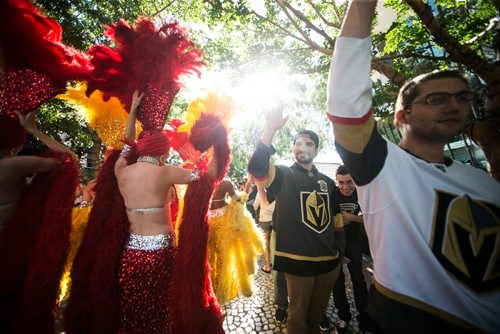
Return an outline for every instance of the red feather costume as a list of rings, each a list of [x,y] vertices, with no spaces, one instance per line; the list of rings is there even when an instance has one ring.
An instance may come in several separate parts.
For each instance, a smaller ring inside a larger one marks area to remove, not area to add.
[[[215,177],[211,178],[206,174],[197,181],[189,184],[184,199],[184,205],[181,222],[178,231],[178,251],[172,280],[171,327],[173,333],[204,333],[209,334],[224,333],[220,312],[220,307],[213,292],[210,280],[210,267],[207,260],[208,234],[209,224],[207,215],[211,198],[216,187],[226,174],[230,161],[230,150],[227,138],[227,131],[220,119],[213,115],[202,114],[191,130],[190,141],[194,148],[202,152],[213,146],[213,157],[217,162],[217,172]]]
[[[106,33],[116,41],[116,48],[95,45],[89,52],[95,67],[94,78],[88,84],[88,94],[97,89],[103,92],[105,99],[116,95],[129,110],[131,93],[137,89],[145,93],[138,115],[143,128],[140,138],[145,138],[162,130],[171,104],[180,86],[177,78],[184,73],[197,70],[202,63],[199,59],[202,52],[195,50],[178,23],[165,24],[158,31],[147,18],[140,18],[134,28],[121,21],[109,27]],[[64,318],[67,333],[119,333],[124,310],[120,302],[120,262],[126,255],[123,250],[129,234],[129,227],[123,199],[119,192],[113,168],[119,155],[119,151],[113,151],[104,164],[97,180],[96,195],[85,235],[73,265],[70,299]],[[220,171],[216,179],[211,180],[205,175],[189,187],[199,187],[196,196],[192,196],[194,189],[188,190],[193,201],[185,203],[191,208],[200,207],[185,225],[185,232],[181,232],[178,251],[184,258],[177,256],[175,261],[171,289],[175,296],[167,301],[171,311],[188,312],[187,314],[170,314],[171,323],[165,325],[165,332],[172,328],[173,333],[223,333],[219,309],[211,290],[206,260],[207,232],[206,216],[209,201],[215,185],[225,173],[229,159],[229,151],[225,129],[216,118],[210,118],[200,130],[197,142],[204,143],[214,141],[214,153],[220,160],[218,167]],[[131,164],[138,159],[132,154],[127,160]],[[204,329],[191,331],[194,322],[197,328]],[[197,251],[187,251],[192,244]],[[194,275],[194,279],[185,279]],[[210,145],[201,148],[208,149]],[[187,268],[188,262],[192,267]]]
[[[59,281],[62,275],[69,246],[69,234],[71,227],[71,215],[79,173],[68,154],[58,157],[62,160],[52,172],[38,173],[19,202],[17,211],[8,221],[0,236],[0,267],[2,271],[0,278],[0,294],[1,298],[0,315],[3,319],[0,323],[0,332],[25,333],[55,333],[55,321],[54,316],[59,289]]]
[[[0,114],[12,114],[13,109],[25,113],[34,110],[47,100],[60,93],[64,92],[67,81],[72,80],[84,80],[90,77],[92,68],[87,55],[71,47],[64,45],[62,41],[62,28],[56,21],[43,15],[30,1],[10,0],[1,0],[0,5],[0,43],[1,47],[0,64]]]
[[[58,166],[50,172],[36,174],[31,184],[27,187],[18,204],[17,210],[7,222],[0,234],[0,297],[0,332],[25,333],[55,333],[55,321],[54,316],[58,294],[59,284],[68,250],[71,224],[71,212],[75,198],[78,175],[76,167],[69,156],[54,153],[52,156],[60,160]],[[66,81],[76,79],[89,78],[91,66],[86,56],[80,52],[63,44],[61,40],[61,28],[57,22],[42,15],[39,10],[28,1],[0,0],[0,43],[1,47],[0,82],[0,112],[2,120],[9,118],[17,119],[12,111],[17,110],[24,113],[31,111],[64,89]],[[16,139],[10,143],[15,147],[20,140]]]

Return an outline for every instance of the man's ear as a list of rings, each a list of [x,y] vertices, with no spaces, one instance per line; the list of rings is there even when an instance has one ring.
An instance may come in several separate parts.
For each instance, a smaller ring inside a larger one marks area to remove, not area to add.
[[[409,111],[401,110],[397,110],[394,117],[396,118],[398,124],[406,124],[407,122],[406,118],[409,113],[411,113],[411,111],[407,110]]]

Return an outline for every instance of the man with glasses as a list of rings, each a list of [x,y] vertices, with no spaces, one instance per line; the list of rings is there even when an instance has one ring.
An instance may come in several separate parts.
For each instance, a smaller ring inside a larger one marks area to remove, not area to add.
[[[460,72],[450,71],[427,73],[410,80],[401,88],[396,104],[395,121],[403,136],[399,147],[381,137],[377,131],[371,107],[371,45],[370,32],[377,0],[353,0],[350,4],[334,52],[329,81],[328,116],[333,123],[337,149],[356,184],[374,262],[374,288],[370,291],[369,313],[385,333],[432,333],[497,332],[500,327],[500,273],[498,262],[500,255],[500,185],[483,171],[449,159],[444,154],[444,145],[461,132],[468,121],[471,104],[477,96],[469,90],[466,80]]]

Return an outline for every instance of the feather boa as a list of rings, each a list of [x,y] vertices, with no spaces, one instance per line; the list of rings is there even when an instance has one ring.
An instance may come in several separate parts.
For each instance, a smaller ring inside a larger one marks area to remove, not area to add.
[[[55,333],[55,321],[54,316],[59,290],[59,282],[62,275],[69,246],[69,235],[71,227],[71,213],[75,199],[75,190],[77,186],[78,176],[77,170],[69,155],[53,153],[55,157],[59,157],[62,161],[50,172],[37,174],[20,201],[18,209],[1,232],[0,241],[0,267],[2,271],[0,278],[0,315],[9,319],[0,321],[0,326],[8,326],[11,333]],[[4,327],[1,332],[9,331]]]
[[[119,263],[122,249],[128,235],[129,222],[127,218],[123,199],[119,191],[114,173],[114,167],[121,151],[113,150],[105,161],[99,174],[95,188],[96,195],[82,242],[74,261],[71,276],[72,281],[68,305],[64,315],[64,326],[67,333],[97,333],[101,334],[118,332],[120,324],[120,300],[118,280]]]
[[[219,118],[213,115],[202,115],[191,130],[190,140],[195,148],[204,151],[213,144],[213,155],[217,162],[217,170],[214,178],[205,173],[199,180],[188,185],[182,208],[182,216],[178,225],[178,251],[175,263],[172,281],[171,305],[172,332],[177,334],[188,333],[205,333],[210,334],[223,333],[222,322],[219,305],[213,292],[210,279],[210,269],[207,259],[208,229],[208,218],[207,214],[211,197],[217,185],[226,174],[230,160],[230,151],[227,139],[227,131]]]

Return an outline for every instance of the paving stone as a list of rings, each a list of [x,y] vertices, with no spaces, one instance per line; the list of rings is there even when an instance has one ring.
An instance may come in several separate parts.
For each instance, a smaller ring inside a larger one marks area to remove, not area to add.
[[[228,315],[224,321],[223,327],[227,334],[237,334],[241,333],[250,334],[263,334],[286,333],[286,324],[277,324],[274,318],[275,311],[272,275],[267,274],[260,270],[258,270],[254,278],[255,279],[254,296],[250,297],[237,297],[223,307]],[[344,264],[344,272],[346,276],[346,290],[351,309],[352,319],[349,324],[349,329],[351,333],[359,333],[358,323],[356,317],[358,314],[354,302],[354,297],[349,272]],[[366,282],[370,282],[373,274],[371,259],[365,258],[363,262]],[[336,315],[332,297],[330,295],[330,300],[326,312],[332,324],[339,320],[338,316]],[[262,258],[259,262],[259,268],[263,263]],[[328,333],[335,333],[333,329]]]

